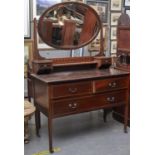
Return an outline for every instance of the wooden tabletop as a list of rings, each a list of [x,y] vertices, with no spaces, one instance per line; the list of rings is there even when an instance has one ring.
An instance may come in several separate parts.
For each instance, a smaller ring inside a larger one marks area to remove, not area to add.
[[[124,75],[124,76],[129,74],[130,73],[125,71],[114,69],[115,68],[111,68],[109,69],[96,69],[90,70],[74,71],[57,72],[54,73],[43,75],[32,74],[32,77],[37,79],[46,83],[55,83],[71,81],[84,80],[93,79],[97,79],[111,77],[121,76]]]

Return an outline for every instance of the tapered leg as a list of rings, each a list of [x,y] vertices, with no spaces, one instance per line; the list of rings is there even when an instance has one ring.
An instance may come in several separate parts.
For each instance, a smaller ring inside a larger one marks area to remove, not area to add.
[[[41,120],[40,111],[38,111],[38,124],[39,130],[41,127]]]
[[[40,111],[36,108],[35,114],[35,118],[36,130],[36,134],[39,138],[40,136],[39,132],[40,126]]]
[[[103,114],[103,118],[104,122],[107,122],[107,109],[102,110],[104,111]]]
[[[49,151],[52,153],[54,153],[52,141],[52,121],[51,114],[49,114],[48,119],[48,129],[49,143]]]
[[[33,94],[34,104],[36,108],[35,115],[35,120],[36,130],[36,134],[39,138],[40,137],[39,130],[41,126],[40,119],[40,112],[37,105],[36,101],[35,92],[35,80],[32,80],[32,86]]]
[[[29,117],[24,117],[24,141],[25,143],[29,143],[29,134],[28,123]]]
[[[124,118],[124,132],[127,133],[128,119],[128,105],[125,105]]]

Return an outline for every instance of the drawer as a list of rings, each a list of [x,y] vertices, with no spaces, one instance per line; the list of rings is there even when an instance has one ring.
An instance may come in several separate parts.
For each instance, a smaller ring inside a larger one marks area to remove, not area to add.
[[[109,79],[99,80],[94,81],[93,86],[94,92],[101,92],[115,90],[119,89],[128,88],[128,77],[123,77],[119,78],[113,78]]]
[[[126,100],[126,91],[120,91],[118,92],[112,93],[108,93],[100,94],[92,96],[89,97],[66,100],[57,100],[53,101],[53,112],[55,117],[63,115],[68,115],[68,114],[84,112],[98,109],[106,107],[113,107],[118,105],[116,104],[124,104]]]
[[[74,83],[76,82],[72,83],[68,83],[62,84],[52,85],[52,91],[53,89],[52,93],[53,91],[52,97],[55,98],[64,97],[73,96],[85,94],[89,94],[92,93],[92,84],[89,80],[88,82],[80,82]]]

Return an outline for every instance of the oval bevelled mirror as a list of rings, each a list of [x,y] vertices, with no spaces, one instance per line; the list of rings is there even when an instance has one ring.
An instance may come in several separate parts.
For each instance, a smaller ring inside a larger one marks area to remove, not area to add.
[[[76,49],[84,46],[90,43],[98,34],[100,29],[100,25],[101,25],[99,16],[97,14],[94,9],[87,5],[82,3],[74,2],[65,2],[63,3],[59,3],[47,9],[42,15],[39,20],[38,27],[38,31],[39,35],[44,42],[50,46],[51,46],[58,49]]]

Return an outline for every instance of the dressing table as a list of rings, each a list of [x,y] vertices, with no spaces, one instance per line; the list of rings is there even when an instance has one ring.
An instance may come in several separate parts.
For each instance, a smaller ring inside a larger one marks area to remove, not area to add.
[[[124,107],[124,131],[127,132],[127,117],[128,113],[129,89],[129,72],[110,67],[112,58],[104,56],[103,38],[102,27],[103,27],[99,17],[95,11],[89,6],[83,3],[71,2],[63,2],[55,5],[47,9],[40,18],[38,24],[36,20],[34,20],[34,59],[32,63],[33,67],[31,76],[33,84],[34,103],[36,107],[35,117],[37,134],[39,137],[39,130],[41,126],[40,121],[40,112],[47,116],[48,120],[49,151],[53,153],[52,136],[52,120],[59,117],[81,113],[101,109],[117,107]],[[99,53],[95,56],[73,57],[58,58],[46,59],[41,57],[37,45],[37,30],[42,40],[48,45],[57,48],[65,50],[74,50],[88,45],[98,34],[100,30],[101,37],[100,39],[101,45]],[[55,25],[60,26],[57,30],[57,34],[55,39]]]

